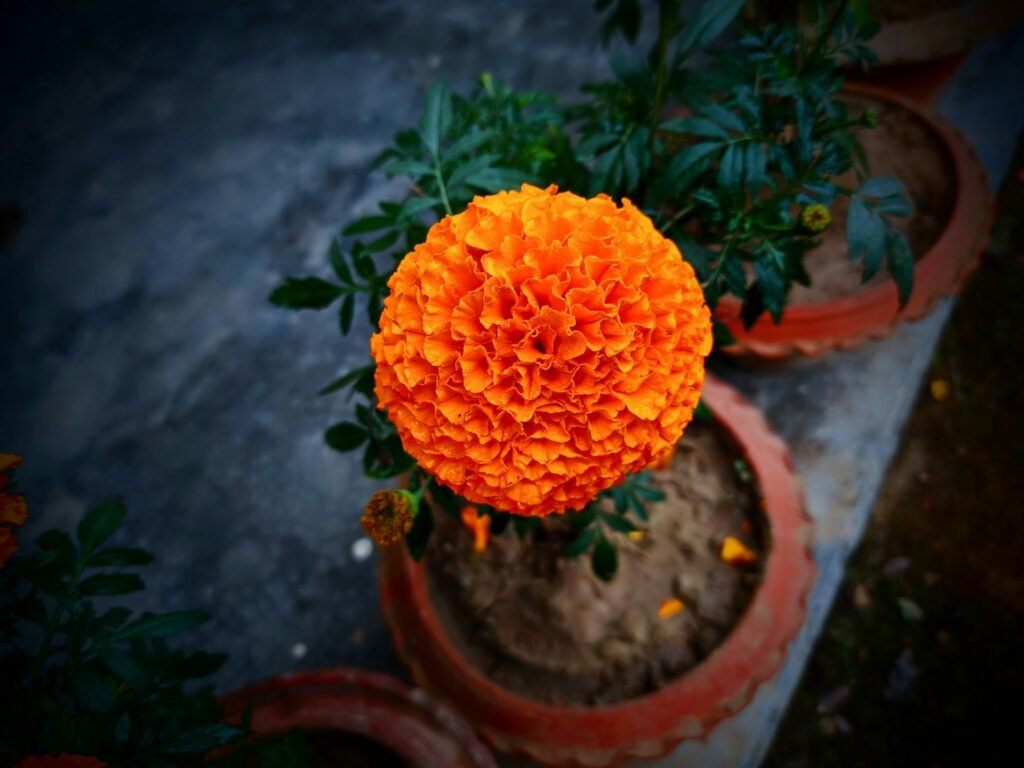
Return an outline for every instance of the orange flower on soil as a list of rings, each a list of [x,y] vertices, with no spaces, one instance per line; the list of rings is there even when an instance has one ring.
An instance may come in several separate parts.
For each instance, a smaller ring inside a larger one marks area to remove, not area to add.
[[[29,756],[22,759],[14,768],[105,768],[108,764],[94,757],[74,755],[64,753],[56,756],[47,755],[39,756]]]
[[[491,519],[489,515],[480,515],[476,507],[470,506],[465,506],[461,512],[461,518],[463,523],[474,535],[474,551],[478,554],[484,552],[488,545],[490,537],[490,529]]]
[[[683,602],[676,598],[668,598],[661,603],[658,610],[659,617],[663,619],[667,619],[679,614],[684,610],[685,606]]]
[[[746,565],[753,564],[757,559],[757,554],[737,538],[729,536],[724,539],[721,551],[721,557],[722,561],[730,565]]]
[[[626,199],[621,208],[604,194],[592,199],[524,185],[522,189],[474,199],[465,212],[440,220],[396,269],[371,348],[376,364],[376,397],[396,426],[406,450],[439,481],[469,500],[518,514],[541,515],[584,507],[596,494],[642,469],[677,441],[696,407],[704,378],[704,359],[711,349],[710,316],[696,277],[673,243],[659,234],[650,220]]]

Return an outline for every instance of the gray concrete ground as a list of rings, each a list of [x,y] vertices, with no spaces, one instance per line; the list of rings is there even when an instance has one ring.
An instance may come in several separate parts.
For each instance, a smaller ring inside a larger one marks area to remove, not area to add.
[[[124,494],[132,512],[122,538],[151,548],[159,558],[143,600],[151,608],[205,607],[216,617],[195,640],[232,655],[218,682],[224,688],[305,665],[358,665],[401,674],[375,602],[375,557],[361,558],[358,514],[374,485],[362,477],[354,460],[331,452],[321,441],[325,425],[349,415],[349,403],[314,396],[319,386],[366,357],[367,323],[343,341],[328,317],[275,311],[265,297],[281,275],[324,269],[324,246],[339,225],[372,207],[390,188],[367,164],[392,134],[415,120],[425,89],[438,75],[463,88],[484,68],[520,87],[541,87],[565,94],[606,71],[589,2],[401,2],[207,3],[191,0],[161,7],[110,0],[93,4],[40,3],[18,23],[1,23],[0,202],[14,201],[24,209],[24,227],[0,254],[0,448],[27,456],[21,482],[32,503],[30,528],[75,522],[90,501]],[[753,398],[792,445],[818,526],[815,545],[821,576],[812,598],[810,618],[779,678],[762,689],[752,706],[699,743],[686,746],[663,765],[755,765],[763,754],[832,601],[848,552],[856,544],[945,316],[947,305],[927,320],[859,351],[757,372],[724,366],[719,372]],[[1019,29],[971,54],[940,109],[969,136],[997,184],[1024,118],[1014,73],[1024,71],[1024,33]]]

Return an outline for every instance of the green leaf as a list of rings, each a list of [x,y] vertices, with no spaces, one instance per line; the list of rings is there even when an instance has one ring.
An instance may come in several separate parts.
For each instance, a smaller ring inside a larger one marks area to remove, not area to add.
[[[452,101],[450,92],[443,81],[438,81],[433,84],[427,95],[426,103],[421,120],[420,131],[421,139],[432,156],[440,156],[440,142],[446,135],[450,127],[452,115]]]
[[[859,197],[853,196],[850,201],[847,218],[847,238],[851,262],[862,258],[863,264],[863,280],[867,281],[877,272],[881,264],[885,243],[885,225],[880,216],[870,211]]]
[[[727,287],[730,292],[741,299],[747,295],[747,274],[740,260],[730,253],[725,256],[725,262],[722,266],[721,273]]]
[[[343,335],[348,335],[352,327],[355,309],[355,294],[350,294],[345,297],[340,307],[339,314],[339,322],[340,330]]]
[[[325,433],[325,442],[333,449],[340,452],[348,452],[357,449],[369,439],[369,434],[362,426],[349,422],[340,422],[330,427]]]
[[[629,533],[637,530],[636,526],[626,518],[620,515],[614,514],[602,514],[602,520],[613,530],[622,533]]]
[[[178,734],[169,739],[158,741],[152,751],[163,754],[181,754],[204,753],[221,746],[244,734],[243,730],[236,726],[220,723],[214,723],[201,726],[193,730]]]
[[[598,529],[594,526],[590,526],[585,528],[568,544],[563,553],[567,557],[577,557],[590,549],[598,535]]]
[[[698,403],[695,409],[693,415],[694,420],[707,423],[712,421],[713,417],[712,413],[710,409],[702,398]]]
[[[274,289],[269,298],[270,302],[276,306],[292,309],[322,309],[328,306],[344,292],[341,287],[316,277],[296,278],[288,277],[283,284]]]
[[[353,384],[363,376],[374,370],[375,365],[369,365],[351,370],[326,386],[317,393],[322,396],[333,393],[346,387]]]
[[[346,236],[352,236],[387,228],[394,225],[395,221],[394,217],[390,215],[375,215],[360,218],[351,223],[344,229],[342,234]],[[425,173],[432,173],[432,169],[428,167]]]
[[[494,131],[488,130],[484,130],[474,126],[470,130],[451,145],[445,153],[445,160],[449,162],[471,152],[487,141],[494,137]]]
[[[83,558],[88,558],[94,550],[112,536],[122,524],[126,511],[123,501],[119,499],[114,499],[89,510],[78,526],[78,536]]]
[[[194,610],[185,610],[144,616],[98,640],[96,645],[104,647],[123,641],[150,638],[162,638],[171,636],[200,625],[210,620],[210,615],[204,611]]]
[[[136,688],[142,688],[148,684],[150,679],[150,674],[125,652],[114,648],[107,648],[100,652],[100,657],[113,674]]]
[[[905,307],[912,293],[914,280],[914,259],[909,245],[905,237],[901,233],[892,231],[886,239],[887,261],[887,269],[895,281],[898,288],[900,309]]]
[[[720,35],[735,18],[746,0],[711,0],[701,3],[697,12],[686,22],[678,39],[675,57],[677,62],[684,60],[694,52],[701,49]]]
[[[80,582],[78,588],[80,593],[84,595],[119,595],[144,590],[145,584],[137,574],[127,573],[100,573],[84,579]]]
[[[364,247],[367,253],[377,253],[385,251],[393,246],[401,236],[401,230],[395,229],[368,243]]]
[[[430,210],[441,204],[441,200],[437,197],[425,196],[417,196],[411,198],[404,203],[401,209],[400,218],[405,220],[425,211]]]
[[[883,198],[893,196],[905,196],[905,188],[902,182],[890,177],[881,176],[870,178],[863,183],[858,191],[858,196],[865,197]]]
[[[674,132],[697,135],[708,138],[728,139],[730,135],[723,127],[714,121],[707,118],[697,117],[683,117],[670,120],[661,125],[661,129]]]
[[[611,581],[617,571],[618,563],[618,556],[616,548],[605,537],[601,536],[594,547],[591,556],[591,566],[594,573],[599,579],[606,582]]]
[[[712,330],[713,336],[713,343],[714,347],[725,347],[736,343],[736,339],[726,325],[716,318],[713,318]]]
[[[376,265],[367,247],[363,244],[357,242],[353,249],[353,264],[357,273],[366,280],[372,280],[377,276]]]
[[[785,307],[787,290],[787,284],[783,275],[771,264],[762,258],[755,262],[755,274],[764,306],[771,314],[777,324],[780,321]]]
[[[78,556],[76,547],[67,533],[56,529],[50,529],[39,535],[36,540],[36,545],[50,555],[43,560],[48,561],[55,559],[63,565],[70,566],[76,562]]]
[[[389,162],[380,169],[389,176],[406,176],[414,178],[418,178],[424,176],[432,176],[434,172],[433,167],[420,161],[403,159]]]
[[[332,242],[328,250],[329,257],[333,270],[341,282],[346,285],[353,285],[353,279],[352,274],[347,264],[339,242],[335,238]]]
[[[154,559],[153,555],[143,549],[135,548],[111,548],[95,553],[87,562],[88,567],[106,567],[143,566],[152,563]]]
[[[406,544],[411,557],[416,561],[420,560],[425,552],[429,539],[434,527],[433,515],[429,505],[423,504],[415,517],[412,528],[406,536]]]
[[[720,162],[718,177],[718,182],[720,186],[729,191],[736,191],[742,182],[743,172],[743,144],[730,144],[724,153]]]
[[[745,127],[739,116],[729,109],[721,105],[714,102],[709,101],[701,104],[698,108],[699,114],[712,120],[735,134],[744,132]]]
[[[103,678],[90,668],[83,667],[72,670],[68,677],[69,686],[81,703],[89,710],[93,712],[105,712],[111,708],[115,699]]]
[[[469,175],[464,181],[470,185],[488,192],[496,192],[520,188],[527,179],[523,172],[514,169],[502,168],[486,168]]]
[[[767,158],[764,146],[754,142],[749,142],[745,145],[744,156],[744,174],[751,196],[757,198],[762,188],[768,181],[765,173]]]

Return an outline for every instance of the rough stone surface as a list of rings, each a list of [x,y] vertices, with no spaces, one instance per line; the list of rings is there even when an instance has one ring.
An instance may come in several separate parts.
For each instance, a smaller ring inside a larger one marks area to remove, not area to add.
[[[427,87],[438,75],[462,89],[484,68],[516,85],[572,93],[578,84],[607,73],[589,0],[421,3],[374,0],[245,3],[186,0],[160,7],[117,0],[85,4],[54,0],[0,15],[1,203],[16,202],[24,211],[24,226],[0,253],[0,446],[27,456],[20,480],[32,503],[29,530],[74,523],[91,502],[122,493],[132,510],[122,539],[146,545],[159,556],[140,604],[153,609],[206,608],[216,617],[194,640],[232,655],[218,681],[222,689],[298,667],[344,664],[400,673],[376,603],[375,557],[363,558],[357,517],[374,485],[362,477],[355,460],[332,453],[322,442],[323,427],[350,414],[349,402],[314,396],[318,386],[365,357],[369,326],[362,320],[350,338],[340,339],[331,318],[273,310],[265,296],[282,275],[324,269],[324,247],[338,226],[388,193],[388,183],[367,166],[394,131],[414,121]],[[793,446],[818,527],[815,549],[821,573],[808,622],[779,678],[762,689],[751,706],[703,742],[687,745],[662,765],[755,765],[766,748],[838,586],[846,556],[858,538],[949,306],[924,321],[860,351],[765,371],[720,370],[754,399]],[[1014,73],[1024,70],[1020,29],[972,53],[941,108],[973,141],[996,184],[1005,169],[1023,116]]]

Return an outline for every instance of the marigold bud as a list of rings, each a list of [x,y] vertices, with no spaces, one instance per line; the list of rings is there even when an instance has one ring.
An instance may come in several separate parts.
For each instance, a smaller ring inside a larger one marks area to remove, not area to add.
[[[820,233],[830,226],[832,219],[829,209],[825,205],[816,203],[806,206],[801,213],[801,224],[808,230],[815,233]]]
[[[874,128],[877,126],[878,118],[878,113],[876,109],[872,108],[867,108],[862,114],[861,119],[864,125],[869,128]]]
[[[378,545],[387,546],[396,543],[411,530],[414,518],[418,510],[418,498],[408,490],[384,490],[374,493],[366,505],[361,521],[363,529]]]

